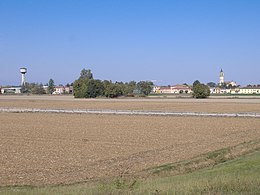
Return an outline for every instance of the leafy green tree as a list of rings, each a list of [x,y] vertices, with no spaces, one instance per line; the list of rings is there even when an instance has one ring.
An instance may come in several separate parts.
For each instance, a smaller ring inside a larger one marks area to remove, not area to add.
[[[206,97],[210,96],[210,90],[208,86],[200,83],[198,84],[196,84],[193,88],[193,97],[196,98],[208,98]]]
[[[103,96],[104,94],[104,87],[103,83],[99,80],[92,79],[88,79],[86,84],[87,88],[87,90],[85,96],[85,97],[90,98],[95,98],[99,96]]]
[[[212,87],[212,88],[217,86],[217,84],[213,82],[209,82],[208,81],[207,86]]]
[[[54,88],[55,84],[54,86],[54,80],[52,79],[50,79],[48,83],[48,93],[51,94],[54,92]]]
[[[146,96],[150,94],[152,90],[153,84],[151,81],[141,81],[137,83],[137,88],[138,90],[141,94]]]
[[[86,94],[87,89],[86,82],[84,82],[84,79],[77,79],[79,80],[75,80],[73,84],[74,96],[76,98],[84,98],[85,95],[83,94]]]
[[[104,85],[102,81],[93,79],[89,79],[88,77],[82,78],[84,77],[81,77],[73,83],[74,93],[74,97],[77,98],[94,98],[99,96],[103,96],[105,92],[105,90]]]
[[[130,81],[129,83],[125,83],[125,88],[124,95],[127,96],[134,96],[134,91],[137,87],[137,85],[135,81]]]
[[[200,84],[200,82],[201,81],[197,80],[193,82],[193,88],[198,84]]]
[[[111,82],[110,84],[106,86],[105,91],[105,96],[111,98],[115,98],[121,96],[123,93],[121,88],[120,85],[116,84]]]
[[[93,79],[93,75],[90,69],[83,69],[80,74],[80,78],[85,79],[85,78],[88,79]]]

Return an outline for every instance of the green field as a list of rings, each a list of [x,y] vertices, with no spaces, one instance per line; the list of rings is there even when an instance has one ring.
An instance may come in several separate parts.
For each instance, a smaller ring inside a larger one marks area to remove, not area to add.
[[[147,179],[141,178],[136,179],[133,177],[125,177],[123,176],[106,181],[93,182],[68,185],[51,186],[41,187],[21,186],[23,187],[0,187],[0,194],[12,195],[15,194],[75,194],[260,194],[260,152],[259,150],[252,153],[224,162],[225,160],[215,161],[219,164],[213,164],[213,167],[193,171],[191,170],[185,170],[186,173],[174,176],[161,176],[166,173],[174,167],[189,163],[186,161],[176,164],[172,164],[154,168],[152,170],[153,174],[145,178]],[[206,154],[202,157],[206,157],[210,159],[215,159],[226,153],[228,149],[224,149],[212,153]],[[199,159],[195,158],[191,162]]]

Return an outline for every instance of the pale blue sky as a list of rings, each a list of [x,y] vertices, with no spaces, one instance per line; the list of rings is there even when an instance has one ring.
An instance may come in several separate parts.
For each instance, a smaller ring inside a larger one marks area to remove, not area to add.
[[[56,84],[64,84],[72,82],[78,78],[80,71],[84,68],[91,69],[96,79],[117,81],[144,80],[158,80],[154,84],[163,85],[182,83],[191,83],[197,79],[203,82],[218,81],[219,70],[223,68],[227,80],[234,80],[243,85],[251,83],[260,85],[260,0],[254,0],[127,0],[9,0],[0,0],[0,64],[1,70],[0,85],[20,85],[20,77],[19,68],[24,66],[28,68],[27,81],[47,83],[49,79],[53,78]]]

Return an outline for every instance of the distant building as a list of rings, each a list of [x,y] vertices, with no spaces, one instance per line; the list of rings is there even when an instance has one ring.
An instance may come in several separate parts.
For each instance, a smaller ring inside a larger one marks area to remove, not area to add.
[[[234,81],[226,81],[225,83],[224,73],[225,72],[221,69],[219,77],[219,86],[222,87],[236,87],[237,85],[238,84]]]
[[[21,92],[21,87],[9,87],[5,88],[1,88],[1,94],[20,94]]]
[[[43,88],[46,94],[48,94],[48,85],[44,85]]]
[[[53,94],[64,94],[65,88],[64,90],[64,86],[56,86],[55,85]]]
[[[219,84],[220,86],[224,85],[225,81],[224,80],[224,73],[222,69],[221,69],[219,77]]]
[[[210,93],[213,94],[239,94],[237,95],[242,94],[260,94],[260,86],[256,86],[254,87],[246,87],[238,88],[240,87],[232,88],[219,88],[221,87],[210,88]]]
[[[222,88],[218,87],[212,87],[214,88],[210,88],[210,93],[213,94],[224,94],[231,93],[231,89]]]
[[[53,94],[72,94],[73,92],[73,87],[71,86],[65,86],[67,87],[61,86],[56,86],[55,85]]]
[[[229,86],[234,87],[238,86],[236,85],[238,84],[234,81],[228,81],[227,83],[226,81],[226,86],[229,87]]]
[[[242,89],[241,87],[238,93],[241,94],[260,94],[260,87],[243,87]]]
[[[155,92],[153,93],[166,94],[181,94],[183,93],[188,94],[192,93],[192,91],[190,87],[186,85],[175,85],[173,86],[155,86],[153,91]]]

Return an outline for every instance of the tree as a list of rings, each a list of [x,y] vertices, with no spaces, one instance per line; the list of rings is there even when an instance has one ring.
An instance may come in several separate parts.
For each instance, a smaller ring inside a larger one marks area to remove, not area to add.
[[[217,86],[217,84],[213,82],[209,82],[208,84],[207,82],[207,86],[212,87],[212,88]]]
[[[48,93],[51,94],[54,92],[54,88],[55,84],[54,86],[54,80],[52,79],[50,79],[48,83]]]
[[[99,80],[91,79],[87,79],[87,80],[86,84],[87,88],[86,92],[85,97],[90,98],[95,98],[99,96],[103,96],[104,94],[104,87],[103,83]]]
[[[105,96],[111,98],[115,98],[122,95],[123,93],[121,89],[120,85],[111,82],[110,84],[106,86],[105,91]]]
[[[80,77],[78,80],[74,81],[73,85],[74,93],[74,97],[77,98],[94,98],[99,96],[103,96],[105,90],[103,82],[99,80],[91,79],[90,79],[86,77],[84,78]]]
[[[193,97],[196,98],[205,98],[209,96],[210,94],[210,90],[208,86],[200,83],[198,84],[196,84],[193,88]]]
[[[33,83],[31,85],[31,92],[32,94],[36,94],[40,95],[41,94],[45,94],[45,91],[42,84],[35,83],[37,84]]]
[[[88,79],[93,79],[93,75],[90,69],[83,69],[80,74],[80,78],[85,79],[85,78]]]
[[[153,83],[150,81],[141,81],[137,83],[137,88],[140,93],[146,96],[150,94],[152,90]]]
[[[200,84],[200,82],[201,81],[197,80],[193,82],[193,88],[198,84]]]
[[[128,83],[120,82],[116,82],[114,83],[111,81],[106,80],[102,81],[94,79],[92,74],[90,70],[83,69],[80,74],[80,77],[76,80],[74,81],[73,86],[74,97],[77,98],[94,98],[99,96],[103,96],[111,98],[115,98],[121,96],[134,96],[134,91],[138,91],[138,94],[148,95],[151,91],[152,89],[153,83],[149,81],[140,81],[137,85],[135,81],[132,81]]]
[[[127,96],[134,96],[134,91],[137,87],[137,85],[135,81],[130,81],[129,83],[125,83],[125,88],[124,95]]]
[[[84,79],[79,79],[75,80],[73,84],[74,96],[76,98],[84,98],[87,88],[86,83],[85,84]]]

